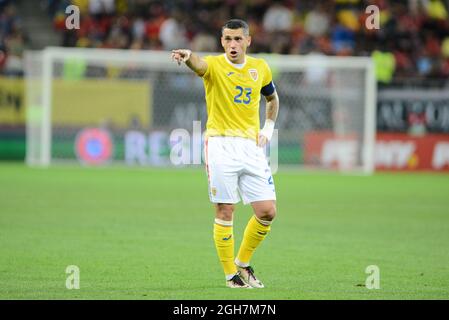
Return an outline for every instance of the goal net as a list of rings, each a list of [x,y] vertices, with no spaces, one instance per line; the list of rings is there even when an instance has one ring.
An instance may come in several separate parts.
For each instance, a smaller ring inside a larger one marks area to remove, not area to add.
[[[47,166],[54,163],[71,161],[86,165],[103,165],[119,163],[143,166],[169,166],[201,163],[201,133],[205,127],[207,118],[202,79],[190,71],[185,65],[179,66],[172,61],[170,52],[97,49],[55,48],[26,52],[25,61],[27,111],[27,164],[37,166]],[[300,166],[306,168],[361,172],[369,173],[373,171],[373,153],[375,138],[375,116],[376,84],[372,59],[361,57],[330,57],[322,55],[295,56],[290,55],[250,54],[265,59],[272,69],[273,77],[280,99],[280,110],[276,125],[277,132],[268,151],[271,161],[276,154],[276,164]],[[265,118],[265,102],[262,97],[260,111],[261,125]],[[173,161],[173,155],[181,155],[181,161]]]

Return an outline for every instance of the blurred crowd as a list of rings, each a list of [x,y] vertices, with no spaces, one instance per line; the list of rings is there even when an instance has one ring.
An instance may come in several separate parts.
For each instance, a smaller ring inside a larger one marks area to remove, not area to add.
[[[252,41],[250,52],[260,52],[290,54],[307,54],[373,56],[377,66],[377,75],[379,82],[388,83],[394,78],[445,79],[449,77],[449,0],[283,0],[183,0],[45,0],[44,5],[54,23],[54,28],[60,32],[63,46],[78,47],[167,50],[184,47],[197,51],[221,51],[219,39],[221,27],[228,19],[235,17],[241,18],[249,22]],[[16,54],[23,42],[16,13],[7,6],[1,6],[1,16],[2,46],[7,54]],[[66,8],[72,4],[78,6],[81,12],[80,28],[76,30],[67,30],[65,23],[67,15]],[[379,10],[379,29],[368,29],[365,22],[373,23],[373,18],[365,8],[375,4]]]
[[[0,70],[2,74],[14,76],[20,76],[23,70],[22,61],[23,53],[26,46],[26,37],[22,29],[22,21],[20,16],[17,11],[17,9],[12,0],[0,0]]]

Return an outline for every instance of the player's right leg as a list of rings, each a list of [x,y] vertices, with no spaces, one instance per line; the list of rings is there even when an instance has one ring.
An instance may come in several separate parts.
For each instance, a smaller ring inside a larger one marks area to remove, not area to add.
[[[211,202],[215,204],[216,213],[214,224],[214,241],[218,256],[226,278],[226,286],[233,288],[250,288],[239,278],[237,268],[234,263],[234,247],[233,224],[233,218],[234,204],[239,202],[240,198],[238,194],[238,172],[241,167],[226,151],[225,141],[217,137],[211,137],[206,140],[205,149],[206,171],[207,169],[209,188],[209,195]]]
[[[214,240],[217,252],[220,262],[222,265],[226,280],[226,286],[233,288],[249,288],[250,286],[242,281],[236,266],[234,263],[234,247],[233,224],[233,218],[234,204],[226,204],[218,203],[216,206],[216,215],[214,227]]]

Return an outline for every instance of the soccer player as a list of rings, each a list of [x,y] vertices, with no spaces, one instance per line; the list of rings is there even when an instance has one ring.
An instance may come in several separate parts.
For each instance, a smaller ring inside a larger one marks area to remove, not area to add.
[[[272,136],[279,107],[279,100],[273,83],[271,70],[265,60],[246,55],[246,51],[251,42],[247,23],[238,19],[231,19],[222,28],[221,43],[225,51],[224,55],[200,57],[187,49],[172,50],[172,59],[179,63],[184,62],[187,66],[203,79],[204,84],[208,117],[204,150],[209,189],[209,198],[215,205],[214,239],[217,252],[225,274],[227,286],[233,288],[264,288],[263,284],[256,276],[250,264],[250,260],[256,249],[267,236],[276,213],[276,197],[273,179],[263,149]],[[250,203],[254,212],[247,225],[237,257],[234,257],[233,214],[236,205],[240,200],[240,195],[245,205]],[[262,94],[266,100],[266,118],[264,126],[260,131],[259,114],[259,103]]]

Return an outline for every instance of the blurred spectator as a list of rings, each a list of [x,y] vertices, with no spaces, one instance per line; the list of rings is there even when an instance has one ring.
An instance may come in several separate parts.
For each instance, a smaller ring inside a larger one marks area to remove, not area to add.
[[[427,0],[426,3],[426,10],[429,17],[433,19],[440,20],[447,20],[448,16],[447,10],[445,6],[441,0]]]
[[[93,15],[94,16],[100,16],[104,14],[109,15],[115,13],[115,0],[89,0],[89,14]]]
[[[19,32],[14,32],[8,36],[5,40],[8,55],[4,67],[4,72],[9,75],[14,75],[21,76],[23,69],[23,63],[22,59],[24,50],[24,40],[22,34]]]
[[[0,14],[0,31],[2,35],[7,35],[11,33],[16,29],[20,28],[20,19],[17,13],[15,5],[11,3],[7,3],[3,8]]]
[[[186,47],[188,46],[188,41],[186,37],[186,30],[183,24],[183,17],[181,12],[177,9],[172,12],[171,18],[169,17],[161,24],[159,34],[159,38],[162,43],[164,49],[169,50]]]
[[[378,82],[385,84],[389,84],[391,82],[395,68],[395,64],[396,64],[394,55],[386,50],[385,49],[381,50],[376,49],[372,54],[372,57],[374,61],[375,67],[375,72]]]
[[[289,52],[290,38],[290,33],[292,29],[294,16],[293,11],[289,8],[283,5],[282,1],[276,0],[267,10],[263,18],[263,25],[264,29],[267,33],[270,45],[269,50],[270,52],[275,53],[284,54]]]
[[[335,54],[342,53],[348,51],[352,52],[355,46],[355,33],[351,30],[343,25],[339,23],[333,28],[331,37],[332,41],[332,47]]]
[[[194,37],[192,41],[191,47],[193,51],[200,52],[214,52],[218,50],[216,37],[215,37],[203,30],[200,30]]]
[[[25,49],[26,42],[26,38],[22,30],[21,19],[18,14],[16,7],[12,1],[1,1],[0,4],[0,70],[2,74],[10,76],[19,76],[23,75],[23,53]]]
[[[141,17],[137,17],[132,23],[132,36],[134,40],[141,40],[144,38],[145,34],[145,21]]]
[[[292,10],[284,6],[281,1],[277,0],[269,7],[265,14],[263,18],[263,25],[265,30],[269,32],[275,32],[279,31],[284,32],[288,32],[291,30],[293,19],[293,14]]]
[[[305,23],[305,31],[312,36],[317,37],[325,35],[328,31],[330,23],[328,14],[324,10],[323,5],[319,4],[312,10],[306,14]]]
[[[114,48],[125,49],[129,48],[130,42],[130,29],[129,20],[124,16],[120,16],[114,20],[111,26],[105,43],[102,47],[107,48]]]
[[[420,52],[418,59],[417,57],[416,67],[418,71],[418,75],[424,77],[428,75],[429,75],[432,70],[432,61],[426,49],[421,49]]]
[[[442,53],[443,58],[449,58],[449,35],[443,40],[442,45],[442,49],[441,55]]]
[[[411,109],[407,116],[408,128],[408,133],[412,135],[419,136],[423,136],[426,132],[426,118],[425,109],[423,104],[415,103],[417,104],[413,104]]]

